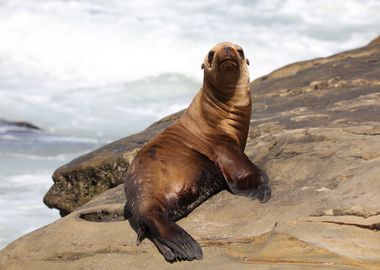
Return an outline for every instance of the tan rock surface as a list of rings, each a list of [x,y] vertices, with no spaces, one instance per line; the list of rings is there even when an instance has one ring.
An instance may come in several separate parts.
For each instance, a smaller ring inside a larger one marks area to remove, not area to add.
[[[33,232],[13,242],[0,252],[0,269],[190,269],[291,269],[380,269],[380,48],[380,44],[375,42],[365,47],[326,58],[307,61],[290,65],[252,82],[253,104],[252,122],[246,153],[255,162],[265,169],[271,179],[273,199],[263,204],[224,191],[205,202],[188,216],[179,221],[180,225],[200,242],[204,252],[204,260],[170,264],[166,262],[153,245],[147,239],[137,248],[135,244],[136,235],[127,222],[122,220],[121,213],[125,198],[121,186],[110,189],[56,222]],[[121,140],[78,159],[57,171],[70,175],[108,164],[122,157],[127,163],[144,141],[170,123],[176,116],[172,116],[140,134]],[[80,205],[79,201],[64,210],[69,212]]]

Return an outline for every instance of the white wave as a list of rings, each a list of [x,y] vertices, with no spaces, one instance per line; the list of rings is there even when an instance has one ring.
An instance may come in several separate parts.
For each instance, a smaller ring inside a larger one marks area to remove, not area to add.
[[[9,176],[7,177],[3,176],[0,182],[0,186],[4,187],[5,186],[26,186],[41,185],[48,186],[51,182],[51,172],[36,172],[38,173],[30,174],[25,174]]]
[[[380,3],[376,1],[366,1],[365,5],[361,0],[329,1],[286,0],[282,1],[231,1],[208,2],[197,1],[190,4],[186,1],[127,1],[120,0],[108,1],[46,1],[9,0],[2,3],[0,21],[0,53],[8,66],[16,65],[21,73],[35,73],[62,82],[76,83],[93,86],[112,82],[138,79],[166,72],[173,72],[187,74],[199,80],[202,74],[199,68],[203,57],[212,44],[229,39],[243,44],[248,54],[258,64],[253,71],[257,75],[266,73],[281,65],[307,57],[319,56],[362,44],[378,34]]]
[[[77,89],[71,89],[63,90],[63,94],[41,88],[50,95],[49,102],[36,104],[27,102],[27,99],[19,99],[25,93],[21,92],[17,95],[10,92],[0,103],[0,115],[10,115],[6,118],[17,119],[23,119],[26,109],[28,112],[28,120],[51,132],[66,135],[63,137],[55,136],[39,136],[35,139],[49,141],[80,141],[81,136],[85,142],[94,143],[100,139],[115,139],[140,130],[157,119],[157,115],[164,115],[174,111],[169,108],[181,103],[181,109],[189,104],[193,95],[200,87],[200,83],[184,75],[164,73],[160,75],[120,84],[113,84],[103,87],[84,87]],[[41,89],[28,89],[28,95],[40,95]],[[18,139],[12,134],[6,134],[14,137],[6,137],[3,139]]]
[[[12,141],[13,140],[14,141],[19,139],[15,136],[11,135],[1,135],[0,138],[4,140],[8,140]]]
[[[99,140],[92,138],[79,137],[69,136],[43,136],[45,137],[40,137],[40,140],[46,142],[58,142],[77,143],[84,143],[95,144],[99,142]]]
[[[68,160],[67,156],[63,155],[49,156],[33,155],[27,154],[21,154],[13,153],[1,152],[1,155],[6,158],[8,157],[24,159],[28,160],[47,161],[45,160],[62,161],[66,161]],[[0,176],[1,178],[1,174]]]
[[[0,123],[0,134],[5,134],[11,132],[21,132],[26,131],[32,133],[40,133],[41,131],[36,129],[32,129],[25,127],[14,125],[2,125],[2,123]]]
[[[45,169],[43,171],[39,171],[32,173],[25,173],[17,175],[0,175],[0,206],[0,214],[1,218],[0,225],[0,249],[10,242],[23,234],[55,220],[58,216],[57,211],[52,211],[42,204],[42,197],[49,188],[52,183],[51,176],[52,172]]]
[[[28,131],[28,134],[22,133],[17,133],[17,129],[11,128],[5,128],[0,131],[0,140],[11,141],[20,141],[25,142],[26,140],[31,141],[46,143],[65,143],[88,144],[98,144],[100,140],[93,138],[80,137],[70,136],[61,136],[55,135],[51,133],[44,133],[41,131],[33,131],[22,128],[18,129],[25,132]],[[3,130],[7,133],[1,134]]]

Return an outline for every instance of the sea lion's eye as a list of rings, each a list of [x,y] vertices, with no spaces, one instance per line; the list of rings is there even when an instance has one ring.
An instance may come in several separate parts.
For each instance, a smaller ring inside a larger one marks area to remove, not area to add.
[[[208,63],[211,65],[215,52],[214,51],[210,51],[208,54]]]
[[[238,49],[237,51],[242,59],[244,59],[244,53],[242,49]]]

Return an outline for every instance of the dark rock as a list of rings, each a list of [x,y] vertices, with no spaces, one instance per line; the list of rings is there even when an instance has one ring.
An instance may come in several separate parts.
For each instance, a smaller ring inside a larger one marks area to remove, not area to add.
[[[41,128],[40,128],[35,125],[28,122],[22,121],[10,121],[2,119],[0,119],[0,126],[11,126],[24,128],[28,129],[37,130],[41,130]]]
[[[81,156],[56,170],[53,175],[54,184],[43,198],[44,203],[51,208],[56,208],[60,210],[60,214],[64,216],[68,214],[76,208],[88,201],[96,195],[101,193],[106,190],[116,186],[122,183],[122,179],[128,168],[131,161],[139,149],[153,136],[168,126],[173,120],[178,118],[181,113],[177,113],[161,120],[155,123],[144,131],[104,146],[96,150],[85,155]]]

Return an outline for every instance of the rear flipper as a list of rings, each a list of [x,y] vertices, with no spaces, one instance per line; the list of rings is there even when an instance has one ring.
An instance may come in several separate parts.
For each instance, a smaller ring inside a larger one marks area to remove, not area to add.
[[[174,262],[176,260],[177,256],[171,249],[166,246],[162,244],[156,239],[152,239],[152,241],[159,250],[161,254],[165,257],[166,260],[170,262]]]
[[[173,262],[177,260],[188,260],[190,261],[195,259],[199,260],[203,258],[202,250],[198,243],[185,231],[179,226],[168,218],[161,214],[155,214],[153,217],[151,214],[150,218],[145,220],[145,224],[141,227],[146,231],[145,235],[153,242],[168,262]]]

